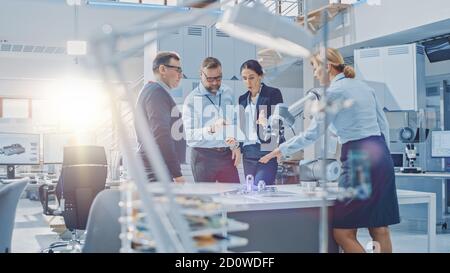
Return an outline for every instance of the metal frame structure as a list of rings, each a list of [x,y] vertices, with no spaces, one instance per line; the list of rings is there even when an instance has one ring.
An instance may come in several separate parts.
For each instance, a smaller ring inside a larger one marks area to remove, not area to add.
[[[150,17],[146,20],[127,29],[115,32],[111,29],[105,28],[103,36],[93,41],[93,50],[104,79],[105,87],[109,98],[113,121],[119,137],[120,149],[127,160],[129,170],[140,196],[146,223],[154,237],[157,252],[196,252],[196,248],[189,234],[189,226],[181,214],[170,184],[172,180],[168,171],[156,142],[145,119],[145,115],[142,109],[134,107],[134,97],[127,86],[123,85],[121,90],[111,91],[115,88],[111,83],[111,79],[117,79],[121,82],[125,82],[123,79],[122,62],[135,54],[143,48],[169,35],[171,30],[193,23],[219,7],[231,1],[229,0],[222,3],[214,3],[203,9],[192,9],[189,17],[174,16],[175,11],[180,11],[179,7],[169,8],[164,12]],[[136,120],[136,131],[143,141],[143,148],[155,172],[157,178],[162,184],[169,201],[167,206],[154,201],[152,193],[148,192],[146,186],[148,179],[146,175],[143,160],[133,150],[133,145],[127,136],[118,104],[124,97],[133,111],[133,115]],[[145,41],[123,52],[116,52],[119,43],[125,39],[141,36],[147,35]],[[165,24],[163,28],[159,27],[158,21],[172,19],[171,24]],[[130,249],[125,247],[125,251]]]
[[[105,81],[105,87],[109,96],[113,120],[118,133],[120,144],[120,149],[127,160],[129,170],[138,191],[143,204],[142,208],[145,215],[145,219],[154,237],[157,252],[197,252],[189,233],[189,226],[181,214],[178,206],[175,202],[174,194],[170,186],[171,178],[158,147],[145,119],[143,109],[134,109],[134,97],[125,84],[121,90],[113,93],[114,87],[111,83],[110,79],[114,78],[124,83],[121,62],[130,57],[143,48],[169,35],[170,31],[195,22],[209,13],[234,0],[228,0],[221,3],[213,3],[202,9],[192,9],[189,17],[174,16],[174,11],[180,9],[179,7],[169,8],[165,12],[155,15],[140,23],[120,32],[115,32],[106,28],[105,35],[93,41],[93,49]],[[117,104],[122,98],[126,98],[136,120],[136,131],[143,141],[144,150],[152,165],[158,180],[162,182],[165,193],[170,201],[166,208],[154,201],[152,194],[147,191],[146,184],[147,180],[142,159],[133,152],[133,145],[127,137],[119,108]],[[320,252],[327,252],[328,244],[328,213],[326,204],[327,190],[326,161],[323,160],[322,172],[325,179],[323,185],[324,189],[322,198],[320,236]],[[316,41],[324,42],[321,47],[325,57],[326,53],[329,26],[328,16],[322,16],[324,27],[316,33]],[[145,41],[123,52],[117,52],[118,43],[124,40],[145,34]],[[328,104],[325,91],[329,85],[323,87],[322,104],[322,110],[319,114],[324,115],[323,129],[326,134]],[[162,20],[172,19],[171,23],[164,24],[163,28],[157,23]],[[327,154],[327,138],[325,138],[323,153],[323,159]],[[328,74],[324,72],[325,82],[328,82]],[[246,4],[254,1],[246,1],[240,4]],[[307,10],[305,0],[303,10]],[[323,65],[327,66],[326,56]]]

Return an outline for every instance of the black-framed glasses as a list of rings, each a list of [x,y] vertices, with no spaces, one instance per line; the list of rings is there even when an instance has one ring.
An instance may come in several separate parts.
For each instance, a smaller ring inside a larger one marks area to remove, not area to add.
[[[211,82],[210,83],[215,81],[220,82],[222,79],[222,75],[215,77],[208,77],[205,72],[202,71],[202,73],[205,77],[207,82]]]
[[[166,67],[175,69],[177,72],[181,74],[183,71],[181,67],[177,66],[170,65],[166,64],[163,65],[166,66]]]

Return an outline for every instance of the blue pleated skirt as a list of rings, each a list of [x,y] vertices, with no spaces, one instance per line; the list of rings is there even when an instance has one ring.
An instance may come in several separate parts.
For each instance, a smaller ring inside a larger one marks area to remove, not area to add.
[[[343,187],[347,187],[352,184],[352,179],[354,172],[350,166],[354,165],[349,158],[349,154],[359,153],[367,155],[365,163],[367,167],[367,177],[370,177],[371,191],[370,196],[366,199],[354,198],[337,201],[334,207],[333,220],[333,228],[345,228],[349,229],[362,228],[381,227],[396,224],[400,222],[398,202],[396,191],[394,167],[390,153],[383,136],[371,136],[363,139],[348,142],[343,144],[341,152],[342,172],[339,181],[339,185]]]

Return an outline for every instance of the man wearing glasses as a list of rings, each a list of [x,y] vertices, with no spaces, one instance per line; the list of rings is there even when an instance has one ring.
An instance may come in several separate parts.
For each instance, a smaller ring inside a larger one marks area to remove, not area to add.
[[[156,81],[147,83],[140,92],[137,102],[136,107],[141,107],[144,112],[146,121],[151,131],[162,154],[162,156],[171,176],[175,182],[186,182],[181,172],[180,161],[176,152],[174,136],[172,132],[173,125],[180,119],[178,115],[172,115],[172,111],[176,109],[176,105],[169,92],[178,86],[182,77],[182,71],[179,54],[173,52],[159,52],[156,56],[153,62],[153,71]],[[146,135],[141,136],[137,132],[138,148],[138,152],[143,158],[148,179],[152,182],[157,180],[142,145],[142,140]],[[140,124],[135,124],[136,129]]]
[[[183,122],[186,134],[187,145],[191,148],[191,166],[194,178],[196,182],[220,182],[239,183],[239,178],[237,169],[241,156],[239,146],[235,147],[228,147],[225,143],[226,135],[226,129],[236,125],[237,117],[234,110],[235,101],[233,92],[230,88],[222,84],[222,67],[219,60],[213,57],[209,57],[202,61],[200,72],[201,82],[186,98],[183,107]]]

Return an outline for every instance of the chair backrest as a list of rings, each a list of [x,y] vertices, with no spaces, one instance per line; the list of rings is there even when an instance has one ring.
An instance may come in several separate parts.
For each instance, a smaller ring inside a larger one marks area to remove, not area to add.
[[[63,167],[77,165],[86,164],[107,165],[107,162],[105,150],[103,146],[83,145],[78,146],[65,146],[63,156]]]
[[[22,180],[5,185],[0,188],[0,253],[11,252],[11,243],[13,231],[16,212],[18,202],[21,195],[29,180]]]
[[[97,195],[91,208],[87,225],[85,243],[83,248],[83,252],[88,253],[119,253],[121,245],[121,242],[119,238],[121,227],[119,223],[120,211],[119,203],[120,199],[120,190],[109,189],[103,191]]]
[[[63,167],[60,182],[61,191],[65,201],[63,215],[66,226],[69,230],[78,229],[85,229],[91,205],[96,195],[105,188],[107,173],[107,164],[105,151],[103,147],[99,146],[68,146],[64,148]]]

